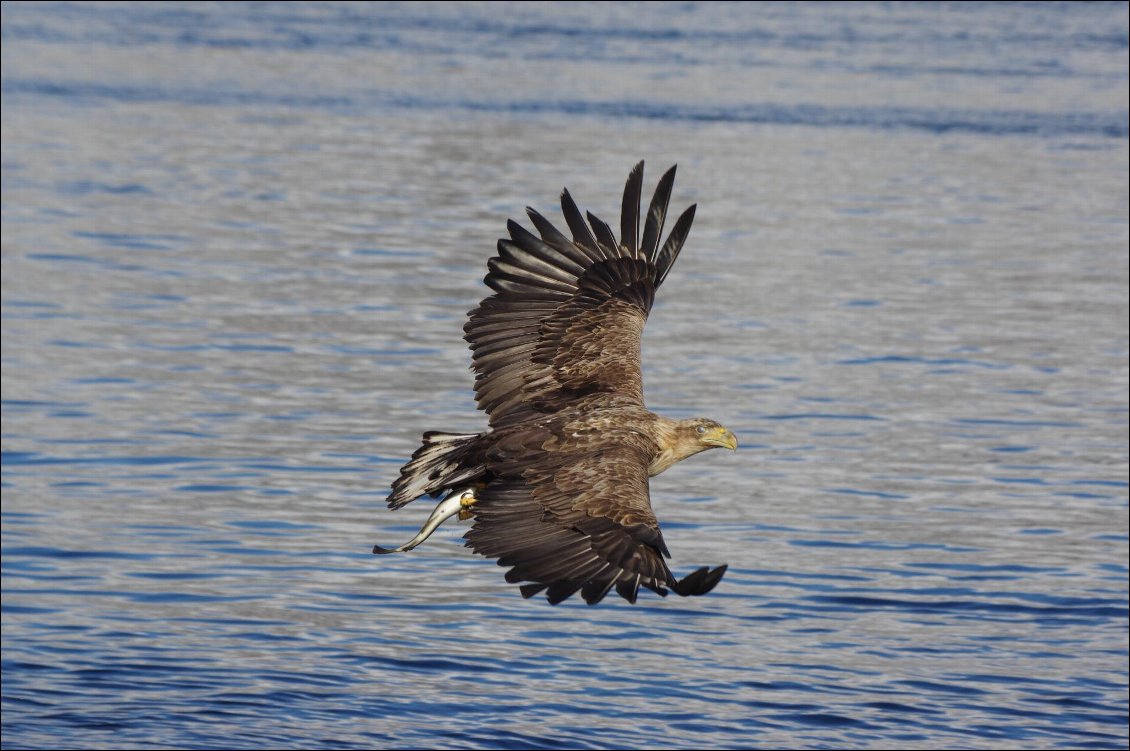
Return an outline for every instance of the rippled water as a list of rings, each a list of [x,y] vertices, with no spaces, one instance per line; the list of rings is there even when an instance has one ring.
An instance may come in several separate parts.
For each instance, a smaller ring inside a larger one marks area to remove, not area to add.
[[[3,747],[1020,747],[1127,747],[1127,4],[976,5],[671,5],[3,4]],[[406,541],[430,509],[385,510],[387,488],[424,429],[478,430],[460,324],[477,299],[494,241],[528,203],[550,214],[565,183],[584,206],[615,222],[624,176],[646,157],[649,183],[678,161],[675,204],[700,203],[692,238],[659,296],[644,343],[649,404],[669,416],[710,415],[736,430],[742,450],[702,454],[655,479],[651,492],[679,573],[728,561],[731,571],[710,597],[586,605],[523,601],[498,568],[463,548],[455,522],[411,554],[374,559],[369,547]]]

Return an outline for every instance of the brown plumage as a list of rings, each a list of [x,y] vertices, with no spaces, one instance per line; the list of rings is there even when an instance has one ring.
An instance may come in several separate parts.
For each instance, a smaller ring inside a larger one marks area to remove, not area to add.
[[[474,525],[465,536],[467,546],[509,568],[506,576],[527,598],[544,590],[553,604],[579,591],[589,605],[600,601],[612,588],[633,603],[641,585],[664,596],[668,588],[683,596],[705,594],[717,584],[727,567],[702,568],[677,581],[663,559],[669,554],[649,500],[649,478],[682,459],[712,447],[737,448],[733,433],[706,419],[672,420],[652,413],[644,407],[640,342],[653,298],[683,246],[695,213],[693,205],[679,217],[665,243],[660,242],[676,168],[661,177],[641,229],[640,216],[643,168],[642,161],[631,171],[624,190],[619,243],[608,225],[590,213],[587,225],[567,189],[560,202],[572,239],[567,238],[533,208],[526,210],[540,237],[509,221],[510,238],[498,240],[498,255],[490,259],[485,283],[495,292],[471,312],[464,330],[472,351],[477,403],[488,414],[489,430],[480,434],[425,433],[424,441],[395,482],[387,503],[394,510],[423,495],[439,496],[475,486]]]

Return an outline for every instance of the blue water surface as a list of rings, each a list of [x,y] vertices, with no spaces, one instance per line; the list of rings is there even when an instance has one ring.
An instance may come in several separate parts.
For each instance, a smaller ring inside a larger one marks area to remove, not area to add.
[[[1126,748],[1128,741],[1128,11],[1126,3],[704,4],[4,3],[2,12],[3,748]],[[501,569],[461,546],[465,525],[451,521],[413,553],[375,558],[370,546],[406,542],[428,515],[427,501],[390,513],[383,498],[425,429],[480,431],[461,328],[506,221],[529,205],[556,219],[561,186],[616,227],[625,175],[645,158],[647,186],[677,161],[674,207],[699,204],[689,243],[660,292],[643,342],[648,404],[669,417],[712,416],[736,431],[741,450],[701,454],[652,480],[652,499],[678,574],[727,561],[730,572],[710,596],[558,605],[522,598]]]

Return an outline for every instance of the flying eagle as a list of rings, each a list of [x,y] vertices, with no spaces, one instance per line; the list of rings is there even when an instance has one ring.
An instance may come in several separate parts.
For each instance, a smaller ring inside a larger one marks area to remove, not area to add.
[[[641,336],[657,288],[663,283],[689,232],[696,208],[693,204],[678,219],[664,243],[661,236],[675,174],[674,166],[661,177],[641,228],[640,217],[643,161],[630,172],[623,195],[620,242],[607,224],[588,212],[588,225],[567,189],[561,193],[561,207],[573,239],[567,238],[533,208],[525,209],[540,237],[509,220],[510,239],[500,239],[484,283],[495,292],[470,313],[463,331],[472,351],[476,401],[489,417],[489,429],[476,435],[429,431],[393,485],[387,504],[394,510],[423,495],[443,498],[416,539],[395,551],[412,549],[452,514],[475,519],[465,536],[466,546],[510,569],[505,576],[528,598],[543,591],[554,605],[579,591],[586,602],[595,605],[612,589],[634,604],[641,585],[659,594],[700,595],[711,591],[727,569],[703,567],[677,581],[663,559],[670,556],[649,500],[649,479],[681,460],[713,447],[737,448],[736,436],[717,422],[702,418],[675,420],[651,413],[643,404]],[[374,553],[395,552],[376,546]]]

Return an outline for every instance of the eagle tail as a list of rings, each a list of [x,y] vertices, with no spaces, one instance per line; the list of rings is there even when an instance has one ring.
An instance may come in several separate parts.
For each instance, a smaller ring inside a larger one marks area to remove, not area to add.
[[[393,483],[392,492],[386,501],[391,509],[397,509],[424,495],[437,496],[455,486],[472,481],[482,473],[482,468],[473,463],[468,467],[467,457],[480,435],[476,434],[460,434],[437,431],[429,431],[423,435],[423,443],[414,453],[411,459],[401,470],[400,477]]]

